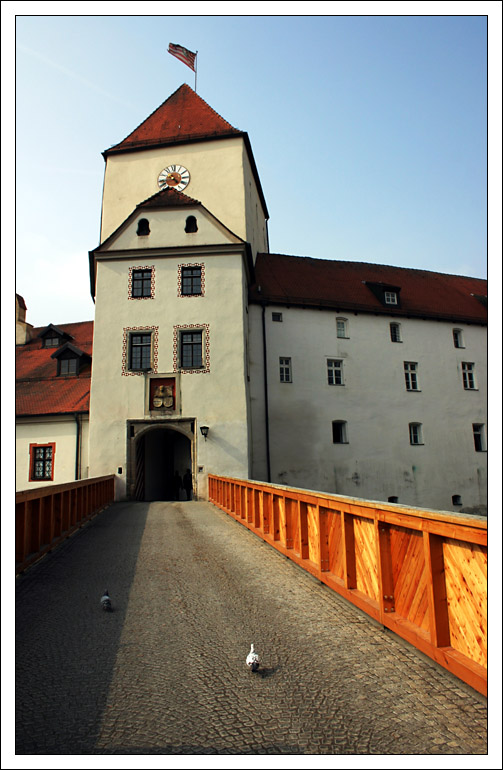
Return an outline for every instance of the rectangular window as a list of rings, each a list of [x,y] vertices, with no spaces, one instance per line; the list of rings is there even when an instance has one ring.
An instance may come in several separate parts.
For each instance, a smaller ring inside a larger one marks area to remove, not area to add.
[[[59,375],[76,375],[78,370],[78,358],[69,358],[67,359],[63,359],[59,361]]]
[[[401,342],[401,331],[400,324],[398,323],[390,323],[390,337],[392,342],[397,342],[395,343]]]
[[[423,445],[422,430],[422,425],[419,423],[409,423],[409,436],[411,445]]]
[[[331,360],[331,359],[327,361],[327,365],[328,385],[343,385],[343,360]]]
[[[201,295],[202,291],[201,270],[201,266],[191,266],[183,267],[182,265],[181,272],[181,295],[184,296]]]
[[[385,291],[385,303],[388,304],[397,305],[397,293],[392,291]]]
[[[453,332],[453,337],[454,347],[457,348],[464,348],[462,331],[459,329],[454,329]]]
[[[332,425],[333,443],[348,443],[347,436],[347,423],[344,421],[333,421]]]
[[[53,472],[54,468],[53,464],[55,451],[55,443],[45,445],[40,445],[30,444],[30,480],[35,481],[40,481],[53,480]]]
[[[48,348],[59,347],[60,339],[58,336],[46,336],[43,341],[43,347]]]
[[[180,334],[180,367],[183,369],[197,369],[203,367],[203,332],[199,330],[197,331],[182,331]]]
[[[292,382],[292,375],[291,358],[280,357],[279,361],[280,375],[280,382],[284,383],[288,383]]]
[[[143,371],[151,369],[151,332],[146,333],[131,333],[129,339],[129,369],[133,371]]]
[[[343,318],[336,318],[336,332],[337,338],[347,338],[347,320]]]
[[[462,362],[462,367],[463,385],[464,389],[476,389],[474,371],[474,363],[466,362]]]
[[[473,435],[475,448],[475,451],[482,452],[487,451],[485,436],[485,424],[472,424],[473,431]]]
[[[282,313],[278,312],[272,312],[272,321],[275,322],[282,322]]]
[[[132,287],[131,294],[132,298],[144,298],[152,296],[152,269],[147,269],[141,270],[132,270]]]
[[[404,369],[406,388],[407,391],[419,391],[418,382],[418,374],[417,376],[418,364],[415,362],[404,362]]]

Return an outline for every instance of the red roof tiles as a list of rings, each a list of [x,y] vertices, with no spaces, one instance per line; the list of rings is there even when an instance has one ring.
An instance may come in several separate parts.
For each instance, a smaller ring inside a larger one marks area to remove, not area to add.
[[[256,280],[250,291],[251,302],[264,302],[302,306],[327,307],[404,316],[425,317],[481,323],[487,323],[487,309],[479,298],[487,295],[487,284],[486,280],[420,270],[356,262],[324,260],[275,254],[257,254],[255,269]],[[384,306],[369,287],[369,283],[399,287],[400,307]]]
[[[141,124],[121,142],[105,151],[104,155],[125,150],[199,139],[236,135],[241,135],[241,132],[234,128],[216,112],[199,96],[187,85],[183,84]]]
[[[89,401],[91,377],[91,366],[85,366],[79,376],[57,376],[58,362],[52,356],[57,348],[42,348],[42,339],[37,336],[46,326],[32,329],[32,338],[30,342],[16,347],[16,416],[64,414],[89,411]],[[92,356],[93,321],[59,325],[57,328],[71,337],[71,344],[88,355]]]

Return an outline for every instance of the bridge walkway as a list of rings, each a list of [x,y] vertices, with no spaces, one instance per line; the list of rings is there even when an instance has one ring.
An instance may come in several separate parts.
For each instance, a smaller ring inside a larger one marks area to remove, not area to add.
[[[360,612],[214,506],[204,502],[115,503],[16,580],[16,754],[329,754],[450,755],[487,753],[487,700]],[[259,671],[253,675],[244,664],[252,641],[263,659]],[[108,587],[115,611],[109,615],[100,609],[99,598]]]

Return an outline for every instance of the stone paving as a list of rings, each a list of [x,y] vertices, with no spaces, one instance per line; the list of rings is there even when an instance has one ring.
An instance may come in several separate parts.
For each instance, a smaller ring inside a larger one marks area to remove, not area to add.
[[[160,503],[116,503],[16,580],[16,754],[206,754],[481,755],[487,752],[487,700],[372,621],[220,510],[202,502]],[[244,664],[252,641],[263,660],[255,675]],[[108,587],[115,610],[110,614],[101,611],[99,598]]]

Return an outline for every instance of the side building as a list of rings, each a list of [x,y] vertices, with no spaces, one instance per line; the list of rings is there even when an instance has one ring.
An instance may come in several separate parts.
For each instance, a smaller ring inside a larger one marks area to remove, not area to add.
[[[88,477],[89,411],[93,321],[35,328],[25,321],[26,307],[23,297],[16,295],[16,438],[16,491],[42,486],[69,482]]]

